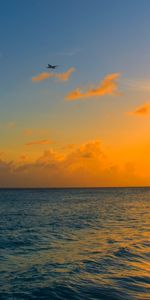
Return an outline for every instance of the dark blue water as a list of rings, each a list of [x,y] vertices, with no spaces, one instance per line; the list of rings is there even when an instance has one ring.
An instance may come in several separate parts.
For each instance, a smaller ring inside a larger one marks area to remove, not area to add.
[[[115,188],[113,189],[58,189],[50,190],[46,189],[22,190],[0,190],[0,201],[1,211],[0,215],[1,229],[1,245],[0,260],[1,290],[0,299],[79,299],[97,299],[126,300],[138,299],[143,300],[150,299],[150,188]]]

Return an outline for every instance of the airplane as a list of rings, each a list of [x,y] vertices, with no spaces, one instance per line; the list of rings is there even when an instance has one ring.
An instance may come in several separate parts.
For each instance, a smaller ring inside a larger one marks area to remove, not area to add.
[[[52,65],[48,64],[47,68],[52,69],[54,69],[59,66],[57,65]]]

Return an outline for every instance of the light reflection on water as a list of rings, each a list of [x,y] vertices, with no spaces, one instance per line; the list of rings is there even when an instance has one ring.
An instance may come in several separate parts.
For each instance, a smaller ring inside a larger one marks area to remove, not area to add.
[[[1,292],[1,299],[120,299],[139,299],[143,300],[150,299],[150,188],[115,188],[113,189],[58,189],[50,190],[46,189],[40,190],[0,190],[1,213],[0,218],[2,227],[1,234],[1,281],[2,285]]]

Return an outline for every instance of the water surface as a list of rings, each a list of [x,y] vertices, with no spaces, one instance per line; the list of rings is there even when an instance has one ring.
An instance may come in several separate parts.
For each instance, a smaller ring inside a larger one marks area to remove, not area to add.
[[[126,300],[130,299],[145,300],[150,299],[150,188],[111,188],[109,189],[48,189],[0,190],[0,201],[1,243],[0,262],[1,288],[0,299],[64,299],[76,300],[83,299],[95,299]]]

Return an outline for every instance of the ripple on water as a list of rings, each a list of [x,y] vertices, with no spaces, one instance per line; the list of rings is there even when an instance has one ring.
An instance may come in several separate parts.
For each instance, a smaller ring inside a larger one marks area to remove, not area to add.
[[[150,189],[130,188],[128,189],[95,189],[27,190],[0,190],[0,198],[1,210],[0,214],[1,226],[1,252],[0,256],[1,270],[1,280],[2,286],[0,294],[0,299],[4,300],[27,299],[45,299],[78,300],[82,299],[91,300],[150,300],[150,244],[149,240],[150,224]]]

